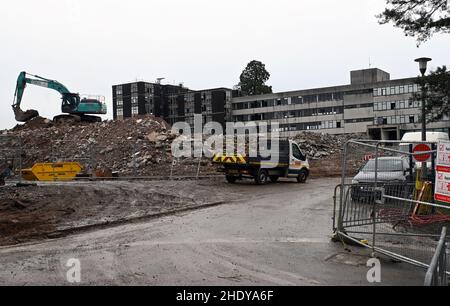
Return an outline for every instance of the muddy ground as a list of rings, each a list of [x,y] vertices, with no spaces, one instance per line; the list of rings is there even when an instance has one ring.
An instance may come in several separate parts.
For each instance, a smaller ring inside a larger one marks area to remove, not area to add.
[[[23,187],[16,187],[12,185],[0,188],[0,245],[11,245],[36,240],[64,236],[74,231],[107,225],[113,223],[127,222],[141,218],[156,216],[187,209],[192,209],[234,200],[239,197],[231,185],[224,184],[224,178],[216,172],[207,172],[215,177],[198,181],[114,181],[57,183],[40,183],[35,186]],[[337,153],[328,158],[320,160],[311,161],[311,178],[337,177],[342,173],[339,161],[341,154]],[[166,167],[166,171],[170,171],[170,167]]]
[[[281,180],[277,183],[259,187],[249,180],[233,185],[226,184],[223,179],[216,183],[207,181],[175,183],[155,182],[152,190],[158,193],[172,193],[174,186],[180,190],[188,190],[203,200],[232,197],[238,199],[220,205],[173,214],[158,218],[151,218],[93,230],[83,231],[57,239],[51,239],[29,244],[0,248],[0,285],[74,285],[67,280],[68,259],[80,260],[81,274],[80,285],[136,285],[203,286],[220,285],[224,286],[325,285],[375,285],[367,282],[367,261],[370,257],[371,250],[331,242],[331,235],[333,208],[333,187],[340,183],[339,179],[322,178],[309,180],[306,184],[298,184],[293,180]],[[425,270],[417,268],[382,257],[382,285],[423,285]],[[113,202],[105,204],[105,211],[83,209],[100,215],[110,215],[114,207],[120,206],[120,200],[108,197]],[[109,183],[104,187],[111,189],[118,188],[116,183]],[[144,187],[151,186],[151,182],[141,182]],[[127,197],[135,198],[131,191]],[[210,190],[216,193],[212,196]]]
[[[217,184],[223,185],[223,179],[210,179],[206,181],[134,181],[80,182],[39,184],[35,186],[23,187],[10,186],[0,187],[0,245],[9,245],[47,238],[53,238],[66,235],[74,231],[119,223],[146,217],[158,216],[177,211],[219,204],[225,201],[231,201],[237,197],[226,186],[222,188],[213,188]]]

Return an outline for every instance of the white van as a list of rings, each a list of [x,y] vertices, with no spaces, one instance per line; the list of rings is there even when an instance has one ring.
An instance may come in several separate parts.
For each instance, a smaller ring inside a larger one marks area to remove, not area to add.
[[[401,141],[400,148],[401,151],[405,152],[409,152],[409,145],[413,142],[421,142],[422,140],[422,133],[420,132],[407,132],[409,133],[405,133]],[[426,142],[429,143],[437,143],[440,141],[449,141],[449,137],[448,133],[442,132],[427,132],[426,135]]]
[[[421,142],[422,140],[422,133],[420,132],[407,132],[409,133],[405,133],[401,141],[400,146],[400,151],[405,152],[409,152],[411,142]],[[436,144],[441,141],[449,141],[449,134],[444,132],[427,132],[426,135],[426,143],[436,143]],[[416,168],[420,168],[422,164],[423,163],[417,162],[416,164]],[[427,162],[427,168],[431,168],[431,162]]]

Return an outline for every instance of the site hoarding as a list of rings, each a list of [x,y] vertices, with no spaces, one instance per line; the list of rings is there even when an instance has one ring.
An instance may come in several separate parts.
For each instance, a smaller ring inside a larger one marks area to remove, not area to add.
[[[440,141],[437,148],[436,172],[435,191],[435,200],[438,201],[448,203],[450,204],[450,141]]]

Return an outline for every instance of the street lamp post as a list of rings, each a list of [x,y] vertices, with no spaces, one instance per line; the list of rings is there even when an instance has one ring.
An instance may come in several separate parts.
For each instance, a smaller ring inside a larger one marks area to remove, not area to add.
[[[427,139],[426,128],[426,106],[425,101],[426,97],[425,90],[425,86],[424,82],[422,82],[423,84],[421,89],[422,103],[422,140],[424,143]],[[428,62],[432,60],[431,58],[423,57],[422,58],[418,58],[414,61],[419,63],[419,69],[421,73],[422,78],[425,78],[425,75],[427,70],[427,66]],[[426,162],[422,162],[422,179],[425,180],[426,178],[426,174],[427,166]]]
[[[426,117],[425,94],[424,87],[421,88],[422,96],[422,141],[426,141]],[[427,63],[433,59],[430,58],[423,57],[415,60],[415,62],[419,62],[419,68],[423,79],[425,76],[425,74],[427,70]]]

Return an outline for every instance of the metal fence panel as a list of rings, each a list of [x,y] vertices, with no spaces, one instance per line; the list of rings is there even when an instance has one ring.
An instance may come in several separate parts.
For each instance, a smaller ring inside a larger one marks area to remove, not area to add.
[[[448,286],[448,279],[446,271],[448,270],[447,261],[447,244],[446,240],[447,236],[447,228],[443,227],[440,239],[435,253],[427,271],[424,286]]]
[[[0,135],[0,175],[2,178],[7,180],[10,179],[18,180],[20,183],[22,180],[22,176],[20,171],[23,167],[23,159],[22,143],[20,138],[15,136]]]
[[[360,141],[352,140],[345,144],[343,149],[342,170],[342,181],[339,187],[340,192],[338,202],[335,209],[335,230],[337,234],[350,239],[373,250],[420,266],[427,267],[431,261],[439,238],[441,227],[450,223],[450,206],[434,202],[434,165],[436,157],[435,144],[429,143],[433,151],[427,152],[431,157],[427,163],[421,164],[415,161],[418,157],[423,157],[424,153],[413,153],[413,143],[406,144],[396,141]],[[426,165],[427,171],[423,172],[422,165]]]

